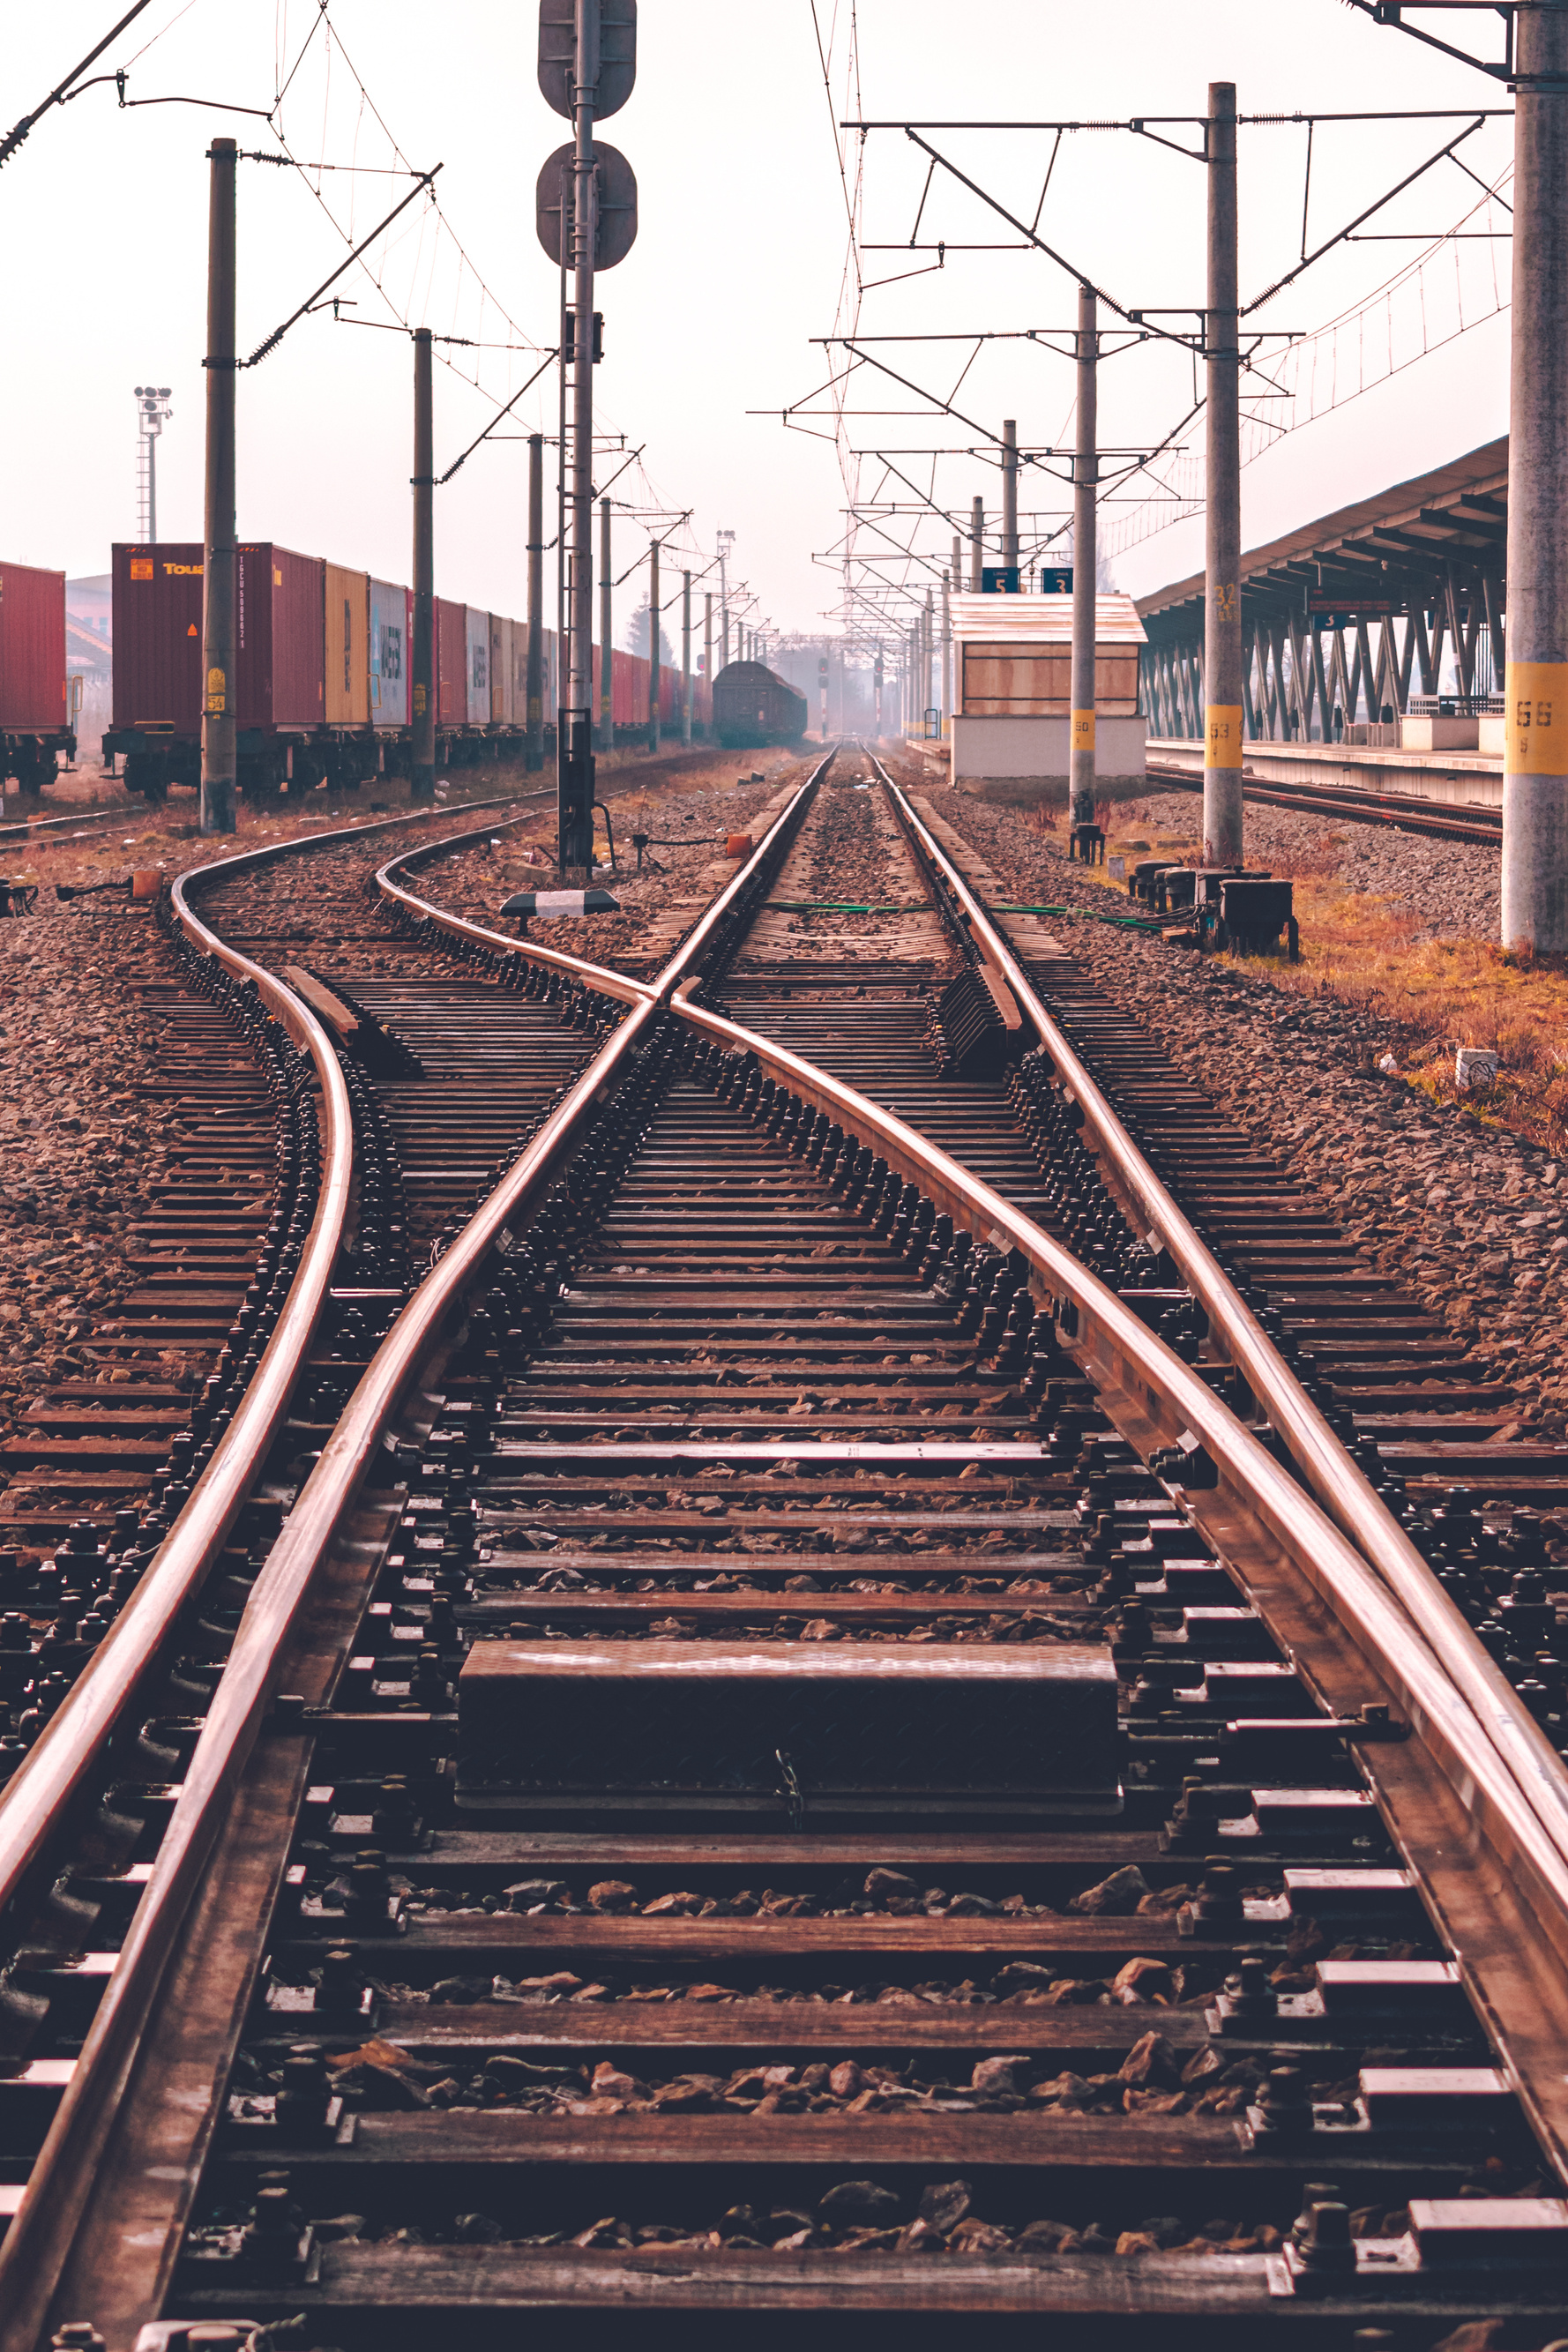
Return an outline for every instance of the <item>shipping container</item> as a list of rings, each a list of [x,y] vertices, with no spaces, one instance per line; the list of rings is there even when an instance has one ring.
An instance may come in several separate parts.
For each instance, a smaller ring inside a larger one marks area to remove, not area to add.
[[[34,796],[56,772],[58,750],[74,753],[75,742],[67,699],[65,574],[32,566],[0,564],[0,781],[14,775],[22,793]]]
[[[647,668],[641,658],[621,649],[614,649],[612,658],[612,714],[616,729],[629,729],[638,723],[646,723],[646,689],[638,674]],[[640,716],[637,708],[640,690],[643,706]]]
[[[324,652],[325,721],[329,727],[366,728],[370,719],[369,575],[328,562],[323,565],[325,648]]]
[[[488,727],[491,716],[489,677],[490,619],[489,613],[474,608],[466,608],[467,702],[466,717],[468,727],[482,729]]]
[[[0,732],[61,736],[67,726],[65,698],[66,661],[65,573],[29,566],[0,563]]]
[[[238,684],[237,723],[241,731],[305,733],[322,724],[325,708],[322,612],[324,566],[321,562],[263,541],[237,547],[236,614]]]
[[[410,619],[411,594],[405,588],[373,579],[369,580],[369,721],[378,733],[398,730],[409,724]]]
[[[153,546],[117,544],[111,549],[111,605],[113,656],[112,732],[191,738],[200,732],[203,603],[203,547],[198,543],[163,543]],[[135,742],[105,748],[134,750]]]
[[[466,606],[438,597],[436,601],[436,648],[437,678],[437,725],[443,729],[460,729],[468,723],[468,666]]]
[[[199,543],[160,543],[153,546],[120,544],[112,548],[112,599],[114,647],[113,725],[104,740],[104,751],[129,755],[126,782],[160,799],[170,782],[197,783],[202,694],[203,550]],[[323,567],[321,562],[262,541],[239,545],[236,563],[236,676],[233,684],[242,785],[248,791],[276,785],[288,772],[289,745],[321,728],[324,716]]]
[[[492,614],[489,618],[490,635],[489,670],[491,725],[510,729],[513,725],[516,708],[513,677],[513,644],[515,625],[510,619]]]

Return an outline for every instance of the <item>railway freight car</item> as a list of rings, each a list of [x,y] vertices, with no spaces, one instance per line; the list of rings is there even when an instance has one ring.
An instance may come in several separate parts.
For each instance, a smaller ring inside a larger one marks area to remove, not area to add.
[[[262,542],[237,548],[236,683],[240,789],[248,799],[289,787],[351,789],[380,773],[407,773],[411,755],[413,597],[405,587]],[[198,543],[163,543],[116,546],[111,552],[114,655],[113,719],[102,744],[107,761],[123,753],[127,789],[161,803],[172,785],[199,787],[204,551]],[[527,630],[500,616],[438,598],[433,617],[437,677],[437,759],[453,765],[521,741],[523,716],[501,678],[499,694],[489,674],[492,644],[510,664],[515,642],[526,658]],[[61,614],[58,694],[64,692],[64,575],[47,575],[56,581]]]
[[[112,550],[113,719],[102,740],[105,759],[124,753],[126,787],[157,803],[175,783],[199,787],[202,691],[203,549],[200,543],[159,543],[152,545],[116,544]],[[278,787],[326,728],[324,565],[318,560],[262,541],[236,549],[236,675],[234,686],[240,786],[248,798]]]
[[[327,784],[342,791],[382,774],[407,774],[412,761],[414,595],[405,586],[262,542],[238,548],[237,698],[240,790],[247,798]],[[127,789],[161,803],[172,785],[199,787],[204,551],[197,543],[121,544],[113,548],[114,718],[103,739],[106,761],[124,754]],[[437,764],[445,767],[521,753],[527,724],[528,626],[521,621],[437,597],[433,616]],[[649,722],[647,659],[616,652],[613,671],[616,728],[637,739]],[[542,631],[542,699],[548,740],[562,684],[555,635]],[[673,733],[680,726],[681,675],[666,664],[660,677],[661,724]],[[757,665],[733,665],[734,673],[761,677],[799,709],[793,734],[805,728],[805,701]],[[704,679],[693,679],[694,732],[710,733],[710,698]],[[58,689],[63,692],[64,575],[47,575],[57,583],[61,619]],[[787,731],[738,741],[794,740]]]
[[[34,797],[55,770],[58,751],[74,757],[75,742],[67,706],[65,573],[23,565],[0,562],[0,788],[5,777],[15,777],[22,793]]]
[[[719,743],[732,748],[751,748],[798,742],[805,735],[807,720],[807,698],[760,662],[738,661],[727,665],[715,677],[712,689],[713,723]]]

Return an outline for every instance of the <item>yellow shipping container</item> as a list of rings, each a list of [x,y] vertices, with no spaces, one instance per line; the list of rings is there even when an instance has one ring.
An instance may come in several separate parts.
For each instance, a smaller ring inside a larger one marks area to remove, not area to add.
[[[325,719],[328,725],[364,727],[369,724],[369,575],[327,562],[325,568]]]

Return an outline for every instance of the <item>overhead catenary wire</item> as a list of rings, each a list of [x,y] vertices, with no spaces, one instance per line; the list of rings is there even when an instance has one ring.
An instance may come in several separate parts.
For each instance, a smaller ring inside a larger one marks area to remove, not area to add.
[[[1314,127],[1330,123],[1455,122],[1456,132],[1410,170],[1391,174],[1394,184],[1371,205],[1347,207],[1352,216],[1327,240],[1312,242],[1303,231],[1301,258],[1247,307],[1271,299],[1306,267],[1342,244],[1382,238],[1372,216],[1445,161],[1480,190],[1462,216],[1378,289],[1267,360],[1254,348],[1247,364],[1243,463],[1253,462],[1285,436],[1434,352],[1508,306],[1506,286],[1499,286],[1495,241],[1507,231],[1496,226],[1488,206],[1500,206],[1508,169],[1490,181],[1455,151],[1484,125],[1511,118],[1511,108],[1350,110],[1247,115],[1246,124],[1303,127],[1310,145]],[[887,373],[931,410],[952,412],[957,383],[945,394],[931,391],[874,356],[854,324],[845,332],[843,292],[834,335],[821,341],[847,348],[852,359],[804,400],[789,404],[782,422],[837,443],[851,521],[842,543],[814,559],[852,573],[868,562],[858,533],[870,520],[858,495],[865,457],[870,456],[923,502],[931,520],[951,531],[952,501],[942,499],[938,478],[942,457],[961,455],[981,462],[996,436],[971,415],[963,420],[979,434],[982,446],[951,451],[863,450],[851,430],[850,380],[862,363]],[[1138,455],[1104,470],[1097,504],[1121,509],[1100,543],[1107,558],[1201,509],[1203,458],[1185,446],[1205,408],[1197,385],[1181,415]],[[1064,132],[1089,128],[1152,133],[1154,122],[1201,125],[1202,116],[1131,118],[1124,122],[1045,122],[869,121],[857,105],[836,110],[836,154],[847,216],[846,280],[867,291],[859,264],[863,181],[855,181],[857,202],[850,203],[845,142],[853,137],[863,157],[869,130],[903,132],[925,159],[925,169],[910,192],[920,209],[905,251],[919,246],[938,162],[984,204],[1014,216],[920,131],[1032,129],[1055,133],[1050,160],[1054,167]],[[886,614],[887,601],[919,604],[922,577],[941,568],[946,551],[925,554],[918,523],[903,537],[904,576],[880,582],[872,591]],[[1127,314],[1139,330],[1194,350],[1202,334],[1176,333],[1147,310]],[[831,96],[832,37],[814,7],[819,60]],[[1460,263],[1459,242],[1480,246],[1482,283]],[[929,458],[918,479],[894,457]],[[800,417],[822,413],[832,433],[820,435]],[[1027,232],[1032,247],[1041,248],[1038,204]],[[1415,317],[1400,318],[1401,294],[1408,288]],[[1061,533],[1061,526],[1041,540],[1039,552]],[[845,592],[856,601],[865,592],[857,582]],[[882,576],[890,558],[869,558]],[[1169,141],[1198,162],[1201,151]],[[981,346],[976,340],[965,367],[972,367]],[[859,70],[858,51],[843,59]]]

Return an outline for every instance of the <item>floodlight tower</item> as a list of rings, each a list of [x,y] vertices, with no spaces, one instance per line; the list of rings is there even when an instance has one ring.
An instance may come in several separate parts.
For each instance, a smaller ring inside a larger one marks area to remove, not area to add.
[[[156,516],[155,447],[164,422],[172,414],[170,387],[135,386],[138,415],[138,538],[142,544],[154,544],[157,537]]]

